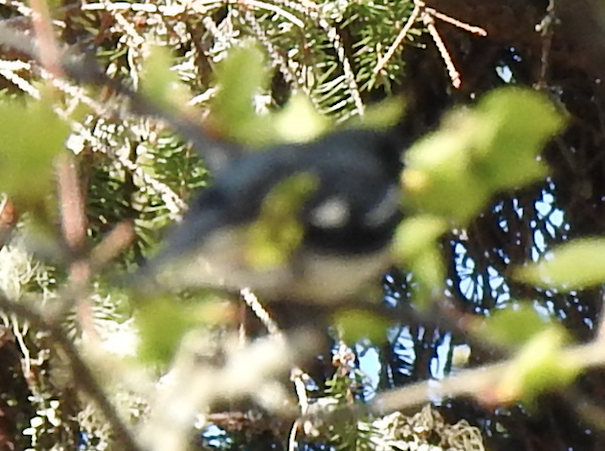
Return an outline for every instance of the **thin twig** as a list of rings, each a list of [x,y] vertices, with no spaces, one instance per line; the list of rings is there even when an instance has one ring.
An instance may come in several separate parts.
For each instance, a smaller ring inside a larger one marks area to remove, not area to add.
[[[300,420],[296,419],[298,420],[295,420],[290,431],[288,439],[288,451],[295,451],[297,447],[297,442],[296,437],[297,439],[298,430],[300,427]]]
[[[434,20],[431,15],[424,13],[422,19],[430,34],[445,64],[453,86],[458,89],[461,85],[461,81],[460,74],[457,70],[449,53],[434,24]]]
[[[373,71],[376,74],[383,70],[405,38],[407,34],[420,15],[421,9],[420,5],[416,5],[416,6],[402,29],[383,57],[380,58]]]
[[[247,287],[241,291],[241,296],[267,329],[272,336],[282,337],[283,335],[278,326],[261,304],[256,296]],[[293,366],[291,369],[290,379],[293,383],[297,397],[301,415],[306,415],[309,409],[309,401],[307,393],[307,387],[304,379],[310,380],[310,376],[304,372],[299,366]],[[300,421],[298,418],[293,424],[289,435],[288,444],[288,450],[293,451],[296,446],[296,438],[300,425]]]
[[[320,11],[316,4],[309,2],[305,5],[302,5],[300,8],[296,7],[294,9],[302,12],[310,19],[314,21],[324,30],[329,41],[336,52],[336,56],[342,67],[344,77],[347,83],[350,96],[357,112],[362,117],[366,109],[361,98],[360,90],[356,80],[355,72],[348,56],[338,29],[321,16]],[[337,109],[347,104],[350,100],[346,99],[342,102],[334,106]],[[289,6],[293,6],[293,2],[281,2]]]
[[[421,17],[428,30],[447,68],[453,86],[458,89],[461,85],[461,77],[454,64],[450,54],[434,24],[435,18],[455,26],[471,33],[481,36],[487,36],[487,32],[483,28],[471,25],[458,20],[439,12],[433,8],[427,7],[425,2],[421,0],[414,0],[415,7],[403,28],[386,53],[378,62],[374,69],[374,74],[378,74],[383,69],[393,56],[396,50],[401,44],[414,23]]]
[[[358,114],[363,117],[365,109],[353,69],[344,47],[342,43],[342,39],[337,29],[331,25],[324,19],[318,16],[318,25],[325,30],[330,41],[336,52],[337,57],[342,66],[343,72],[348,85],[350,94]]]
[[[546,81],[550,59],[550,53],[552,45],[552,41],[554,34],[554,27],[557,23],[558,20],[556,16],[555,7],[555,0],[549,0],[549,4],[547,8],[546,14],[540,24],[536,25],[536,31],[541,33],[542,39],[540,77],[536,87],[539,89],[545,89],[547,85]]]
[[[245,288],[241,290],[241,294],[242,298],[255,314],[266,328],[270,335],[281,336],[282,334],[278,326],[267,311],[262,305],[254,293],[248,288]]]
[[[95,271],[104,266],[124,251],[135,239],[135,233],[132,221],[126,220],[117,224],[103,239],[98,245],[93,248],[90,254],[90,260],[91,266]]]
[[[92,305],[88,295],[87,287],[92,274],[89,260],[86,254],[87,234],[87,219],[85,211],[85,202],[74,156],[69,153],[64,153],[59,156],[56,164],[58,187],[59,204],[61,213],[61,222],[63,237],[69,253],[69,291],[72,296],[63,298],[65,302],[63,313],[70,311],[74,303],[77,309],[77,318],[80,329],[88,335],[87,336],[96,340],[100,338],[96,330],[93,319]]]
[[[287,0],[273,0],[274,3],[280,4],[285,6],[295,11],[302,13],[306,15],[317,13],[319,12],[320,8],[318,4],[312,1],[308,0],[293,0],[295,1]]]
[[[370,405],[370,411],[376,413],[386,413],[404,409],[447,397],[472,396],[480,398],[491,389],[495,389],[511,366],[516,364],[514,355],[512,358],[502,362],[466,370],[462,370],[456,374],[445,378],[439,381],[424,381],[409,385],[403,388],[389,391],[377,395]],[[590,343],[571,347],[562,350],[559,358],[585,369],[592,367],[601,366],[605,363],[605,352],[600,343],[595,341]],[[488,399],[483,401],[492,401]]]
[[[119,2],[109,2],[87,3],[78,6],[84,11],[105,11],[111,13],[115,11],[127,11],[140,12],[152,14],[158,14],[164,17],[173,17],[183,13],[198,14],[205,14],[223,5],[223,1],[219,0],[215,1],[206,1],[184,2],[180,3],[172,2],[168,5],[157,5],[150,3],[145,3],[139,2],[135,3]]]
[[[92,317],[92,307],[86,293],[86,287],[91,276],[90,264],[84,254],[87,238],[87,222],[84,197],[79,179],[75,160],[72,155],[65,153],[60,155],[56,163],[62,231],[64,239],[70,254],[69,277],[72,290],[76,297],[77,313],[78,321],[82,330],[87,331],[91,337],[98,338]],[[32,17],[39,50],[40,62],[43,68],[56,77],[64,76],[64,70],[58,46],[54,36],[48,6],[45,0],[33,0],[30,2],[33,12]],[[66,301],[66,306],[72,305],[70,301]]]
[[[61,224],[63,236],[66,244],[74,259],[79,259],[83,257],[87,241],[87,219],[85,209],[85,204],[84,195],[78,173],[77,164],[73,155],[66,153],[61,155],[57,164],[57,175],[59,195],[59,203],[61,214]],[[70,276],[78,283],[85,282],[88,277],[84,274],[77,274],[75,273]]]
[[[426,7],[425,11],[436,18],[437,18],[444,22],[448,23],[471,33],[476,34],[480,36],[487,36],[486,30],[480,27],[471,25],[453,18],[449,16],[439,12],[432,8]]]
[[[26,80],[14,72],[14,70],[19,70],[23,68],[15,65],[14,69],[10,68],[11,65],[6,63],[19,63],[21,62],[5,61],[1,61],[0,70],[0,74],[2,76],[24,92],[29,95],[33,98],[37,100],[41,100],[41,95],[39,90],[33,86],[30,82]],[[30,66],[25,63],[22,64]],[[29,71],[31,68],[29,66]]]

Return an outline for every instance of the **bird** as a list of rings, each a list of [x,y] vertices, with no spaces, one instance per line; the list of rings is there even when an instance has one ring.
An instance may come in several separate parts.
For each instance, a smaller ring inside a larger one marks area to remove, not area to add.
[[[397,227],[403,217],[401,205],[400,175],[402,168],[403,141],[396,130],[340,129],[305,143],[289,143],[245,153],[219,170],[210,184],[194,197],[181,222],[171,229],[159,254],[151,259],[148,268],[162,285],[171,288],[212,288],[235,292],[246,286],[264,301],[289,301],[323,305],[345,301],[354,297],[366,286],[377,280],[393,263],[391,244]]]

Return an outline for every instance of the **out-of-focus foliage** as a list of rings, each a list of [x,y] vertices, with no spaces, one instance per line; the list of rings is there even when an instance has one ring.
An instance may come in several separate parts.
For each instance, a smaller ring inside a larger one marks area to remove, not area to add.
[[[475,108],[451,112],[437,132],[430,134],[412,147],[406,154],[406,168],[403,175],[403,181],[411,206],[417,210],[439,215],[456,225],[464,227],[483,209],[488,201],[498,192],[517,188],[545,178],[548,172],[546,165],[538,156],[546,142],[563,129],[562,116],[544,96],[530,90],[508,88],[491,92],[481,99]]]
[[[553,326],[535,335],[525,344],[500,380],[498,385],[495,389],[495,397],[498,403],[504,403],[521,400],[526,401],[535,401],[539,395],[547,391],[551,391],[556,388],[568,386],[577,376],[580,370],[577,360],[568,359],[561,353],[565,339],[565,331],[558,327]]]
[[[522,346],[535,336],[554,324],[553,318],[542,316],[531,306],[526,303],[516,305],[512,305],[508,308],[495,312],[494,315],[482,322],[480,331],[478,331],[486,340],[491,341],[496,345],[509,347],[515,349]]]
[[[172,56],[166,47],[154,47],[143,63],[141,73],[141,92],[161,107],[169,111],[179,111],[183,109],[183,105],[186,105],[191,96],[175,71],[171,70],[173,60]]]
[[[405,154],[406,166],[403,172],[402,181],[408,212],[419,212],[403,222],[398,233],[396,248],[400,259],[417,277],[420,287],[418,294],[421,302],[439,292],[446,278],[438,241],[443,232],[452,226],[465,227],[486,206],[487,202],[502,191],[516,189],[545,178],[548,169],[538,155],[546,142],[562,129],[563,117],[545,97],[533,91],[514,88],[504,88],[489,93],[472,109],[467,108],[449,113],[440,128],[415,144]]]
[[[212,122],[212,128],[217,134],[252,148],[256,148],[269,145],[275,133],[272,122],[268,116],[256,114],[254,102],[255,96],[261,96],[267,92],[268,73],[262,51],[251,43],[233,50],[228,56],[217,65],[217,78],[219,82],[216,94],[212,101],[212,114],[210,118]],[[245,68],[245,76],[241,77],[243,68]]]
[[[295,96],[276,112],[258,111],[254,109],[254,98],[267,90],[268,74],[261,53],[251,42],[231,52],[219,63],[216,76],[217,92],[210,108],[210,130],[247,148],[254,149],[276,143],[309,141],[321,133],[329,133],[329,118],[321,114],[306,100],[301,95]],[[317,187],[317,181],[309,174],[302,172],[275,186],[264,201],[258,218],[248,228],[247,247],[242,250],[248,263],[257,270],[270,270],[287,264],[303,238],[302,226],[297,219],[305,201]],[[184,333],[190,328],[200,324],[199,318],[183,305],[162,299],[150,300],[136,312],[141,334],[141,355],[144,360],[168,363]],[[402,110],[400,101],[393,100],[373,107],[367,120],[361,117],[359,126],[377,129],[386,129],[393,126],[400,117]],[[151,97],[163,105],[170,100],[166,98],[167,87],[175,82],[168,72],[169,59],[160,53],[150,55],[152,60],[148,65],[155,70]],[[241,67],[249,68],[245,82],[241,80]],[[362,321],[358,325],[365,327],[369,326]]]
[[[265,200],[258,218],[249,228],[248,232],[249,236],[248,241],[250,247],[246,250],[247,260],[256,268],[262,269],[279,267],[287,263],[293,252],[298,248],[304,237],[302,227],[297,218],[307,199],[317,187],[317,181],[309,174],[302,173],[286,180],[275,187]]]
[[[20,202],[27,204],[37,204],[53,190],[53,175],[50,169],[54,157],[59,153],[68,134],[67,124],[52,111],[52,105],[49,99],[42,101],[22,100],[4,98],[0,104],[0,133],[3,137],[0,147],[0,190]]]
[[[562,291],[569,291],[602,285],[605,280],[605,241],[601,238],[584,238],[569,242],[554,249],[551,254],[547,255],[540,261],[518,269],[517,273],[519,279],[532,284],[549,288],[555,288]]]
[[[597,81],[602,75],[584,73],[581,65],[592,58],[571,58],[559,44],[557,58],[550,62],[546,35],[535,31],[546,13],[543,2],[526,2],[521,6],[490,1],[475,7],[462,1],[453,14],[477,19],[493,39],[484,40],[450,24],[436,24],[462,77],[462,90],[452,89],[442,57],[424,30],[429,22],[414,24],[401,47],[379,72],[374,68],[397,37],[415,5],[410,1],[338,1],[82,3],[53,4],[54,31],[61,40],[92,51],[110,76],[149,95],[160,107],[187,115],[217,137],[262,146],[275,142],[307,140],[346,120],[379,127],[398,121],[400,104],[381,104],[376,113],[369,104],[392,94],[407,93],[409,102],[403,132],[410,141],[421,138],[409,155],[404,181],[409,218],[398,233],[395,251],[413,275],[397,269],[385,278],[386,300],[391,307],[422,299],[426,307],[438,307],[444,298],[462,312],[459,324],[473,324],[494,311],[525,303],[518,311],[501,311],[478,329],[479,344],[471,341],[471,366],[494,360],[488,344],[521,349],[497,396],[501,400],[531,399],[534,415],[521,406],[494,409],[467,401],[438,400],[445,420],[426,408],[421,415],[351,419],[305,430],[305,449],[326,449],[331,445],[381,450],[414,444],[480,450],[482,435],[493,449],[597,449],[603,433],[579,419],[572,401],[545,394],[551,389],[568,383],[577,376],[577,367],[562,359],[563,334],[544,325],[557,319],[577,338],[586,341],[594,335],[602,303],[600,239],[572,243],[552,252],[554,245],[579,236],[604,234],[602,100]],[[47,229],[59,231],[49,214],[37,215],[40,204],[53,211],[52,160],[70,125],[72,130],[65,147],[76,154],[85,197],[90,245],[97,243],[121,220],[133,220],[137,241],[98,275],[90,296],[92,323],[104,350],[131,358],[143,335],[150,362],[165,362],[186,328],[213,314],[233,321],[234,312],[207,313],[218,306],[199,294],[182,293],[183,298],[198,296],[195,309],[190,302],[151,303],[138,336],[131,322],[132,308],[114,281],[156,249],[163,230],[181,215],[194,191],[212,181],[202,158],[159,119],[132,115],[129,101],[105,86],[82,89],[71,82],[56,83],[52,106],[25,99],[38,96],[43,83],[37,65],[3,47],[0,67],[2,98],[0,189],[25,207],[23,221],[32,215],[47,219]],[[54,353],[46,335],[5,314],[2,325],[14,335],[0,346],[2,396],[0,432],[12,431],[14,449],[112,449],[112,434],[94,406],[79,397],[62,359]],[[320,411],[370,399],[375,391],[450,373],[455,349],[470,342],[467,335],[437,322],[393,324],[381,343],[382,320],[352,313],[342,324],[357,339],[375,333],[377,338],[354,345],[344,363],[332,364],[330,349],[307,387]],[[245,402],[207,415],[213,426],[201,439],[207,447],[225,449],[283,449],[292,421],[280,431],[273,416],[258,418]],[[63,294],[69,268],[59,263],[57,268],[27,257],[27,265],[5,254],[23,246],[15,241],[0,251],[2,289],[13,298],[50,305]],[[130,392],[139,379],[115,386],[108,375],[120,376],[124,367],[108,357],[101,378],[123,415],[135,424],[148,413],[148,401]],[[601,401],[602,374],[586,374],[575,387],[590,400]],[[2,6],[3,17],[29,28],[31,11],[17,1]],[[567,109],[570,129],[541,155],[542,147],[561,126],[562,109]],[[65,326],[80,343],[91,338],[71,314]],[[251,39],[258,41],[257,58],[243,51],[231,61],[226,56]],[[64,256],[43,242],[33,250],[57,263]],[[540,94],[525,90],[492,90],[506,84],[547,88]],[[447,443],[444,432],[467,441]],[[530,35],[507,36],[507,29]]]

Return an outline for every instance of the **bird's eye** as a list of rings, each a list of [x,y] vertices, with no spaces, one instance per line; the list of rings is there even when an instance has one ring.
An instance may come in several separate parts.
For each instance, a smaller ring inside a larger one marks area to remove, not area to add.
[[[350,219],[351,214],[349,202],[345,199],[340,197],[332,197],[325,200],[311,211],[309,221],[314,226],[321,229],[336,229],[344,227]]]

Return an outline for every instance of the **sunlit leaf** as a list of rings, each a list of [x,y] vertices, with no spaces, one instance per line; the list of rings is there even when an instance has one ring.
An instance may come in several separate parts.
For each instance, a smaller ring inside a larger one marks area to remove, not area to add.
[[[517,269],[515,273],[517,279],[540,287],[555,288],[562,291],[568,291],[601,285],[605,280],[605,239],[599,238],[584,238],[571,241],[556,248],[545,258],[538,262]]]
[[[420,254],[428,248],[436,244],[437,239],[448,229],[448,225],[446,221],[440,217],[428,215],[417,215],[403,221],[398,228],[394,245],[395,252],[402,261],[413,258]]]
[[[152,299],[146,299],[143,305],[140,305],[135,314],[136,323],[140,338],[139,356],[144,362],[167,364],[172,358],[179,342],[185,333],[199,322],[199,317],[191,306],[176,302],[174,298],[166,297],[160,297]]]
[[[486,340],[501,347],[509,347],[516,348],[526,343],[534,336],[548,327],[552,325],[551,319],[539,314],[529,303],[521,303],[495,312],[494,315],[485,319],[477,333]]]
[[[362,116],[355,117],[348,121],[347,125],[357,128],[367,128],[375,130],[385,130],[396,125],[403,116],[405,109],[405,103],[401,97],[389,97],[383,101],[370,105]]]
[[[273,115],[273,121],[278,135],[281,142],[308,142],[319,136],[326,131],[330,127],[331,123],[330,119],[317,111],[307,96],[299,93],[293,96],[288,102],[284,108]]]
[[[419,285],[417,288],[418,300],[421,304],[425,301],[430,301],[434,293],[440,291],[445,279],[445,268],[442,255],[439,249],[435,246],[426,250],[420,254],[410,263],[410,267]]]
[[[153,100],[160,106],[169,110],[176,109],[181,109],[186,104],[189,97],[186,87],[181,83],[176,72],[171,69],[174,62],[171,54],[167,47],[159,47],[157,46],[152,48],[149,56],[144,60],[141,75],[141,86],[143,93]]]
[[[445,271],[443,260],[438,241],[440,237],[448,228],[447,222],[438,216],[424,215],[418,215],[402,222],[398,228],[393,246],[393,252],[397,259],[413,272],[416,282],[416,299],[420,306],[424,301],[430,300],[432,292],[441,288],[445,277]]]
[[[276,185],[264,200],[259,217],[248,227],[248,237],[246,253],[247,259],[252,266],[259,269],[266,269],[283,265],[297,248],[302,241],[304,234],[303,226],[298,219],[298,214],[304,203],[317,186],[315,178],[310,173],[300,173],[289,178]]]
[[[545,177],[548,171],[539,154],[546,142],[562,129],[563,119],[543,95],[531,90],[515,88],[505,88],[488,93],[474,108],[460,109],[449,114],[440,129],[417,142],[407,153],[407,163],[402,180],[408,204],[421,212],[437,214],[460,225],[465,225],[480,212],[491,198],[499,191],[517,188]]]
[[[167,364],[172,358],[184,335],[192,329],[203,327],[214,327],[232,321],[236,314],[234,304],[224,302],[224,298],[207,292],[193,293],[188,299],[177,299],[173,296],[158,296],[136,300],[137,306],[134,316],[139,334],[139,344],[138,357],[143,361],[156,364]]]
[[[40,201],[52,191],[53,174],[53,159],[62,149],[69,132],[69,127],[64,121],[58,118],[46,101],[32,101],[28,102],[13,100],[5,100],[0,103],[0,135],[2,139],[0,143],[0,191],[7,193],[15,200],[35,203]]]
[[[218,90],[212,104],[211,127],[219,136],[228,138],[238,143],[255,148],[267,146],[275,142],[276,131],[268,115],[260,115],[256,110],[254,104],[255,97],[264,94],[269,80],[263,54],[255,44],[248,42],[235,47],[229,52],[228,57],[217,66],[217,74]]]
[[[402,177],[407,202],[423,213],[434,213],[463,224],[475,216],[488,199],[489,192],[477,174],[473,174],[472,155],[470,150],[474,144],[472,140],[473,132],[468,128],[475,123],[458,118],[454,124],[447,126],[439,132],[428,136],[415,144],[406,154],[407,165]],[[462,128],[455,128],[462,124]]]
[[[559,327],[549,327],[532,338],[521,350],[503,373],[496,390],[496,396],[499,402],[510,402],[522,399],[531,402],[535,397],[544,392],[565,386],[572,382],[579,373],[580,367],[577,363],[565,358],[562,352],[566,337],[563,329]]]
[[[563,117],[543,95],[534,90],[508,89],[500,89],[492,92],[484,97],[476,109],[482,124],[477,140],[484,140],[479,144],[478,149],[487,150],[486,157],[481,163],[485,171],[484,180],[496,190],[514,188],[544,178],[548,172],[547,165],[538,156],[543,147],[552,136],[562,130],[564,123]]]
[[[338,328],[341,337],[347,343],[352,344],[364,338],[368,339],[373,343],[378,344],[383,343],[386,339],[386,331],[391,324],[388,320],[372,314],[367,311],[352,309],[340,310],[336,313],[334,321]]]

